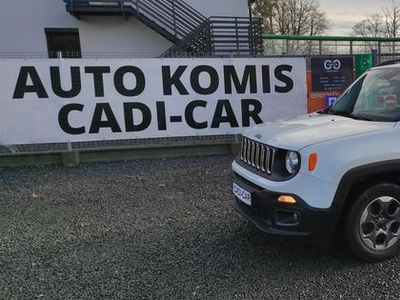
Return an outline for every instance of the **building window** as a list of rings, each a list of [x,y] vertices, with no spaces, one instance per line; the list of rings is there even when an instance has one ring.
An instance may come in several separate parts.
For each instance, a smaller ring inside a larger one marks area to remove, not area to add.
[[[60,58],[58,57],[67,58],[81,58],[81,51],[80,44],[79,33],[78,29],[72,29],[46,28],[45,30],[47,41],[48,52],[49,58]]]

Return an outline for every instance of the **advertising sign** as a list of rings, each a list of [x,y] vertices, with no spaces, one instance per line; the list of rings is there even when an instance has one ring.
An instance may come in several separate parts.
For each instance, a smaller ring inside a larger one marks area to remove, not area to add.
[[[243,129],[261,123],[304,113],[307,109],[306,84],[305,80],[306,68],[304,58],[237,58],[219,59],[93,59],[11,60],[0,60],[0,144],[6,145],[15,144],[71,142],[144,138],[229,134],[241,133]]]
[[[345,89],[353,82],[354,78],[354,61],[353,57],[325,57],[321,58],[320,57],[316,58],[312,58],[311,61],[312,87],[312,91],[315,92],[343,91]]]
[[[326,107],[332,105],[339,97],[338,95],[332,96],[333,95],[328,95],[326,96],[325,97],[325,105]]]

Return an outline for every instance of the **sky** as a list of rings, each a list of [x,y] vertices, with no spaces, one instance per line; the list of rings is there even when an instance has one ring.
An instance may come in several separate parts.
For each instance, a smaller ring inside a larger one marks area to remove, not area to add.
[[[326,13],[328,19],[332,25],[328,35],[333,36],[347,36],[352,35],[352,27],[357,23],[375,13],[383,15],[382,7],[383,8],[392,6],[392,0],[320,0],[320,9]]]

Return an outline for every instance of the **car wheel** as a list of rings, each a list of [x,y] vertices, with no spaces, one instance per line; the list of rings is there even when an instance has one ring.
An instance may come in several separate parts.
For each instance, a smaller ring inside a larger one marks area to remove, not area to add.
[[[374,262],[389,259],[398,253],[400,249],[400,186],[390,183],[381,183],[372,186],[363,191],[355,201],[350,210],[347,216],[345,227],[345,234],[349,245],[352,251],[360,258],[367,261]]]

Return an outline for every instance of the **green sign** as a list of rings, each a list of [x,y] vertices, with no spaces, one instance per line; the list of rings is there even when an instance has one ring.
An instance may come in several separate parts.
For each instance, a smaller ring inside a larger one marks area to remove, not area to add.
[[[373,66],[373,57],[372,53],[368,54],[356,54],[355,57],[355,72],[356,78],[357,78],[370,68]]]

